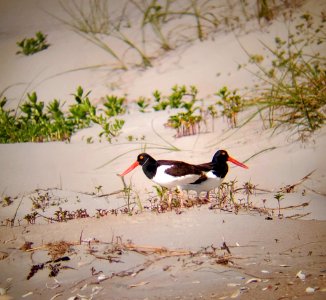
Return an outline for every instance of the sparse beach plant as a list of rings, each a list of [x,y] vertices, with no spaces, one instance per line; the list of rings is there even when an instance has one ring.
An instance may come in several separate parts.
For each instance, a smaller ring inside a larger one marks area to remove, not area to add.
[[[0,101],[0,143],[28,142],[35,142],[58,141],[69,140],[72,134],[78,130],[88,127],[92,124],[99,124],[103,130],[100,134],[100,137],[104,135],[109,142],[119,134],[124,124],[124,120],[118,119],[112,119],[97,112],[96,106],[91,103],[89,96],[90,92],[85,93],[82,87],[79,86],[73,95],[75,99],[75,103],[70,106],[67,113],[63,111],[59,100],[55,99],[45,106],[43,101],[39,101],[36,92],[27,93],[27,100],[21,104],[17,110],[5,109],[7,100],[4,96]],[[107,115],[113,116],[125,112],[125,106],[120,103],[120,98],[113,96],[107,96],[108,99],[117,99],[107,103]]]
[[[123,189],[124,197],[126,200],[126,204],[127,212],[130,216],[132,214],[132,210],[131,206],[132,202],[132,184],[131,179],[129,183],[130,184],[126,184],[126,183],[123,176],[119,177],[121,178],[123,185]]]
[[[74,99],[75,97],[76,104],[71,105],[69,109],[69,113],[68,118],[72,123],[75,126],[80,129],[84,128],[89,126],[92,120],[96,120],[96,108],[95,106],[91,104],[89,97],[90,91],[85,94],[83,89],[80,85],[74,95],[73,93]]]
[[[74,0],[69,2],[63,1],[59,1],[62,9],[67,13],[71,19],[70,25],[75,28],[75,29],[85,33],[100,34],[105,34],[109,33],[110,29],[110,25],[109,2],[105,0],[101,0],[77,1]]]
[[[99,194],[103,193],[102,188],[104,186],[101,185],[97,185],[99,186],[95,186],[96,194],[97,195],[101,195]]]
[[[156,111],[165,110],[169,105],[169,101],[166,99],[162,98],[162,95],[160,91],[156,90],[153,93],[153,94],[155,105],[153,105],[153,109]]]
[[[200,124],[202,120],[202,119],[201,115],[193,115],[194,111],[190,109],[185,112],[181,112],[170,116],[166,124],[166,126],[176,129],[177,132],[176,137],[188,136],[189,135],[194,135],[200,132]]]
[[[186,103],[184,99],[187,96],[191,96],[192,100],[196,100],[196,96],[198,92],[195,86],[190,86],[189,90],[185,85],[179,86],[179,85],[175,85],[170,89],[172,90],[171,94],[166,96],[162,96],[162,93],[156,89],[153,93],[154,100],[156,104],[152,107],[155,111],[164,110],[168,107],[172,108],[180,108]]]
[[[264,61],[250,60],[258,69],[258,72],[254,73],[264,84],[259,97],[252,103],[258,106],[258,112],[262,117],[268,121],[269,127],[274,129],[274,132],[278,129],[285,127],[299,134],[299,137],[303,140],[312,133],[323,125],[325,120],[326,88],[326,80],[325,65],[326,57],[319,51],[325,42],[326,37],[323,28],[326,21],[325,17],[320,16],[318,21],[314,22],[314,17],[309,14],[303,14],[300,19],[300,22],[292,22],[297,25],[288,28],[288,32],[285,38],[278,36],[275,37],[273,46],[262,43],[271,58],[271,65],[264,64]],[[247,53],[250,58],[254,55]]]
[[[27,55],[25,56],[31,55],[46,49],[50,46],[46,41],[47,35],[43,34],[41,31],[37,31],[39,32],[36,32],[35,37],[29,38],[25,38],[17,43],[17,46],[22,50],[17,51],[16,54],[22,54]]]
[[[284,194],[281,192],[277,192],[274,196],[274,197],[277,201],[278,205],[278,217],[280,218],[282,217],[281,210],[281,202],[284,198]]]
[[[195,86],[191,86],[188,88],[184,85],[180,86],[176,85],[172,87],[172,93],[166,96],[162,96],[162,93],[156,90],[153,94],[155,103],[157,103],[153,107],[154,111],[165,110],[168,106],[172,109],[184,109],[182,111],[170,116],[166,124],[166,126],[176,129],[177,133],[177,137],[196,134],[200,132],[200,124],[202,120],[202,114],[196,114],[196,111],[200,111],[200,107],[195,105],[198,101],[197,97],[198,91]],[[186,99],[190,97],[190,101]]]
[[[29,226],[29,224],[35,224],[36,220],[36,218],[38,215],[38,213],[34,211],[34,212],[25,215],[24,218]]]
[[[141,13],[143,17],[141,26],[143,30],[149,24],[154,34],[158,37],[159,43],[162,49],[166,51],[171,50],[172,48],[166,35],[163,28],[167,20],[167,16],[169,13],[169,7],[172,2],[171,0],[161,1],[153,0],[148,3],[146,0],[131,0],[131,2]]]
[[[243,192],[246,196],[247,204],[247,208],[249,209],[251,205],[250,198],[250,196],[254,194],[255,192],[256,186],[249,181],[243,184]]]
[[[223,182],[220,186],[217,193],[218,201],[219,208],[226,208],[231,205],[232,206],[234,206],[236,214],[238,210],[238,205],[235,198],[235,195],[237,191],[236,186],[237,180],[233,180],[229,182]]]
[[[125,97],[120,97],[112,95],[108,96],[107,94],[106,98],[105,96],[106,102],[104,102],[104,107],[106,108],[105,113],[108,117],[111,117],[116,116],[120,114],[124,114],[126,112],[126,108],[125,101],[126,101]]]
[[[130,25],[128,20],[127,22],[126,11],[128,3],[125,4],[121,11],[111,11],[108,0],[94,0],[90,1],[81,1],[77,3],[74,1],[67,3],[63,1],[60,3],[62,8],[67,14],[69,19],[67,20],[57,16],[53,16],[59,20],[86,39],[110,54],[118,63],[118,67],[124,70],[128,69],[127,65],[124,61],[124,56],[127,52],[131,50],[139,56],[143,67],[148,67],[152,65],[150,57],[146,55],[145,51],[140,43],[132,39],[131,34],[128,33],[128,29]],[[121,42],[127,47],[122,51],[119,49],[114,49],[109,41],[113,39]],[[120,55],[121,51],[124,55]]]
[[[214,133],[214,119],[217,118],[218,114],[218,112],[216,108],[216,105],[209,105],[207,108],[207,113],[211,116],[212,126],[212,130]]]
[[[167,188],[165,188],[161,186],[157,185],[153,185],[153,186],[158,197],[160,202],[164,202],[163,201],[165,197],[167,192]]]
[[[220,23],[220,22],[217,16],[214,12],[216,9],[216,2],[211,0],[206,1],[190,0],[189,3],[190,3],[189,8],[189,12],[187,12],[188,14],[193,16],[194,17],[196,22],[197,36],[200,41],[203,41],[206,37],[206,32],[204,28],[208,28],[207,32],[208,31],[213,29],[215,31]]]
[[[106,137],[107,141],[111,142],[112,140],[112,138],[117,137],[120,133],[125,121],[121,119],[114,119],[111,123],[111,119],[101,118],[101,120],[99,124],[101,125],[103,130],[99,135],[101,137],[104,135]]]
[[[124,70],[128,70],[126,64],[116,50],[111,47],[109,43],[105,42],[102,36],[110,36],[113,30],[111,23],[110,8],[107,0],[93,0],[89,1],[69,1],[71,2],[64,1],[60,1],[60,4],[63,10],[67,15],[68,19],[67,19],[53,15],[49,12],[49,14],[60,21],[72,30],[108,53],[113,57],[118,64],[118,67]]]
[[[263,18],[267,20],[268,21],[272,20],[274,16],[274,12],[272,7],[273,5],[274,4],[270,5],[270,1],[266,0],[258,0],[256,1],[257,5],[257,12],[258,10],[257,16],[259,20]]]
[[[243,101],[241,97],[236,90],[231,91],[225,86],[219,90],[216,94],[221,100],[217,101],[217,105],[222,107],[222,115],[226,117],[231,128],[236,128],[238,123],[237,120],[237,116],[239,112],[243,109]]]
[[[2,207],[6,207],[11,205],[14,201],[12,197],[8,196],[3,196],[0,202],[2,205]]]
[[[149,106],[150,104],[150,100],[144,97],[139,97],[139,98],[136,102],[137,105],[139,109],[139,111],[144,113]]]

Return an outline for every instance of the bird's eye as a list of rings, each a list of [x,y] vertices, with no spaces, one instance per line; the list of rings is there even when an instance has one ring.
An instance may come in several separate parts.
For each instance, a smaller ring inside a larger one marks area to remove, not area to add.
[[[142,160],[145,158],[141,155],[139,158]]]

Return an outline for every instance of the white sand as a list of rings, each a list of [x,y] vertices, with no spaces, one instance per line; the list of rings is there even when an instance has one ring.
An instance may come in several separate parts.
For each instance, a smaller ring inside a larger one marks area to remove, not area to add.
[[[9,257],[0,261],[0,287],[11,286],[7,293],[17,299],[30,291],[34,293],[26,299],[49,299],[59,293],[58,299],[65,299],[82,292],[82,284],[72,284],[86,278],[88,285],[91,280],[89,271],[92,265],[99,269],[104,265],[87,254],[82,246],[76,247],[76,254],[71,265],[78,269],[78,261],[88,261],[87,267],[80,267],[80,275],[75,271],[62,271],[58,277],[62,287],[53,290],[45,288],[45,283],[52,284],[45,271],[41,272],[29,281],[25,280],[31,265],[48,259],[44,251],[31,259],[30,254],[17,250],[25,241],[32,241],[35,247],[51,241],[78,241],[82,229],[86,238],[96,238],[107,243],[117,234],[138,244],[197,250],[210,245],[221,246],[223,238],[233,246],[237,243],[250,247],[237,250],[236,255],[247,258],[243,263],[236,261],[243,267],[242,271],[231,271],[226,267],[226,275],[212,276],[210,272],[221,273],[220,266],[213,265],[210,259],[204,260],[204,273],[194,272],[194,262],[187,258],[193,265],[189,268],[183,268],[180,261],[172,260],[166,263],[173,265],[172,272],[161,272],[165,264],[159,262],[138,277],[109,280],[99,286],[102,290],[93,299],[163,299],[180,296],[184,299],[194,299],[204,293],[206,297],[230,296],[237,290],[228,288],[226,284],[238,279],[241,283],[253,276],[246,273],[251,271],[255,274],[268,267],[272,268],[270,283],[274,290],[278,280],[283,280],[277,293],[280,298],[286,294],[304,296],[306,286],[316,284],[320,289],[325,288],[325,262],[321,260],[325,247],[326,191],[325,128],[317,131],[307,143],[296,142],[287,131],[273,135],[270,130],[263,130],[260,119],[256,119],[240,129],[229,130],[226,121],[221,118],[214,121],[214,133],[210,122],[200,135],[176,138],[173,130],[165,127],[170,111],[141,113],[130,103],[127,114],[121,117],[126,121],[120,136],[111,143],[98,140],[99,127],[95,126],[76,133],[70,142],[33,143],[0,145],[0,194],[17,198],[12,205],[0,208],[0,221],[13,217],[17,210],[16,223],[26,224],[23,218],[31,209],[31,198],[37,189],[49,190],[50,196],[60,200],[60,207],[69,210],[86,208],[93,216],[98,208],[107,209],[121,207],[126,201],[121,193],[101,198],[84,193],[96,193],[96,187],[101,185],[104,195],[123,189],[121,178],[117,176],[135,160],[138,153],[146,146],[149,153],[157,159],[176,159],[194,163],[209,162],[217,149],[225,149],[239,161],[248,161],[249,170],[231,167],[225,181],[237,180],[239,187],[249,181],[270,193],[258,193],[250,199],[262,207],[262,200],[267,199],[266,206],[276,208],[275,193],[284,186],[297,183],[310,172],[315,172],[282,201],[282,207],[308,202],[309,206],[283,211],[284,215],[307,214],[301,221],[283,220],[266,221],[264,216],[259,217],[245,212],[240,215],[208,210],[208,206],[186,210],[179,216],[174,213],[158,214],[147,212],[137,215],[110,216],[99,219],[76,220],[64,223],[8,227],[0,226],[1,253],[8,253]],[[72,102],[72,94],[79,84],[87,91],[92,90],[90,97],[95,104],[107,94],[126,95],[129,103],[141,96],[150,97],[155,88],[167,94],[173,85],[194,85],[199,89],[201,98],[212,101],[214,93],[224,85],[233,88],[253,87],[258,80],[245,70],[237,71],[238,64],[247,62],[247,57],[240,45],[251,51],[259,53],[262,47],[259,41],[272,42],[275,35],[285,34],[286,26],[277,19],[262,30],[252,30],[247,34],[243,33],[237,38],[234,33],[218,32],[213,39],[193,43],[170,52],[154,61],[154,67],[146,70],[112,71],[113,60],[107,53],[76,34],[48,15],[45,11],[61,15],[62,11],[57,1],[17,0],[2,0],[0,4],[0,89],[9,100],[9,106],[16,107],[21,98],[25,99],[27,92],[36,91],[40,100],[47,102],[55,98]],[[17,41],[34,35],[39,29],[47,34],[50,48],[29,57],[15,55]],[[154,193],[153,185],[138,168],[126,178],[145,205]],[[148,258],[125,254],[123,266],[118,265],[118,270],[131,269]],[[259,300],[266,295],[260,291],[269,284],[261,282],[242,296]],[[326,8],[324,1],[307,1],[300,11],[308,9],[315,14]],[[294,276],[301,268],[312,274],[306,282],[302,282]],[[286,259],[279,253],[297,245],[304,253],[286,254]],[[58,205],[46,209],[43,215],[52,216]],[[116,266],[105,263],[104,273],[108,275]],[[128,285],[148,281],[144,286],[128,290]],[[288,264],[292,267],[282,275],[280,264]],[[129,134],[140,140],[136,142],[127,142]],[[172,152],[166,141],[181,150]],[[94,143],[86,144],[86,138],[93,136]],[[323,293],[319,290],[314,299],[322,299]],[[245,120],[249,112],[239,115],[240,120]],[[91,290],[88,286],[86,295],[90,298]],[[246,196],[238,194],[238,200]]]

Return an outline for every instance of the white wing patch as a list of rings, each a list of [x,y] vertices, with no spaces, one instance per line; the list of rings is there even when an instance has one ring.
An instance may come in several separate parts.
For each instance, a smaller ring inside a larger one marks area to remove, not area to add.
[[[152,181],[159,185],[164,186],[162,187],[170,188],[183,185],[189,184],[197,180],[200,176],[200,175],[193,174],[189,174],[189,175],[175,177],[164,172],[168,169],[172,167],[169,165],[162,165],[157,169],[157,173],[156,174],[152,179]]]
[[[207,192],[219,187],[223,180],[223,179],[214,175],[212,171],[210,171],[206,173],[207,180],[203,181],[199,184],[184,184],[180,185],[180,188],[183,190],[192,190],[198,192],[196,193],[205,192],[203,191]]]

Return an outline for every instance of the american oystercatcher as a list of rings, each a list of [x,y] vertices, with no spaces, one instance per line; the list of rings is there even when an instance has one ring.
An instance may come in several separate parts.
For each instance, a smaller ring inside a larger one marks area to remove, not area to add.
[[[202,175],[195,181],[189,184],[190,183],[180,185],[180,189],[189,191],[190,190],[196,191],[198,198],[201,192],[206,192],[206,199],[210,200],[209,199],[209,191],[214,190],[220,186],[225,177],[228,172],[228,167],[227,160],[241,167],[248,169],[247,166],[228,155],[227,151],[223,150],[218,150],[214,155],[211,162],[197,165],[196,166],[203,169]]]
[[[228,168],[227,161],[229,161],[244,168],[248,168],[246,165],[229,156],[225,150],[218,150],[213,157],[212,162],[195,165],[181,161],[169,160],[156,160],[147,153],[143,153],[139,154],[136,161],[132,165],[119,175],[124,176],[140,165],[142,168],[145,175],[155,183],[161,186],[169,189],[169,206],[171,205],[172,195],[171,189],[176,187],[181,190],[195,190],[198,194],[203,191],[209,192],[219,186],[228,172]]]

